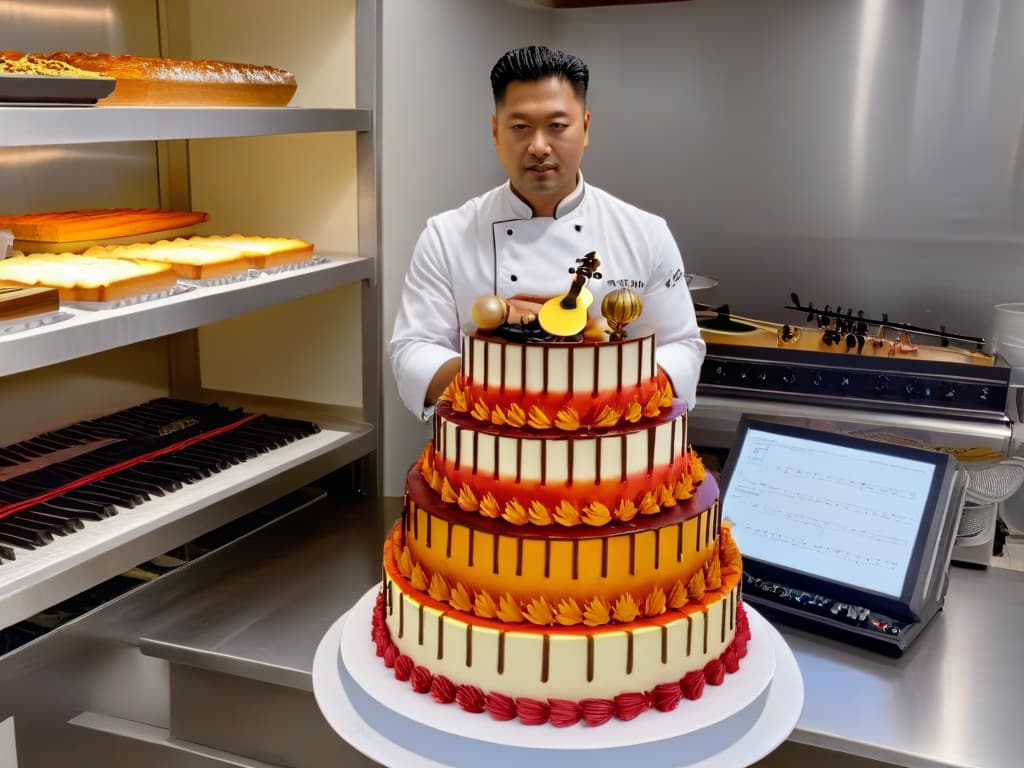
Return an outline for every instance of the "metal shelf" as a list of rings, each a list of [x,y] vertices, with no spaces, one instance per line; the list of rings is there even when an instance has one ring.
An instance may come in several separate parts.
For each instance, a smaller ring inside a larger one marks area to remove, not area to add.
[[[5,376],[193,328],[255,310],[373,277],[373,260],[361,257],[320,254],[329,260],[325,263],[218,286],[201,286],[185,293],[115,309],[96,310],[68,309],[69,319],[0,336],[0,376]]]
[[[0,566],[0,627],[7,627],[224,523],[239,517],[372,452],[377,447],[373,426],[355,421],[346,423],[337,422],[318,433],[286,445],[135,508],[103,520],[86,522],[85,528],[29,553],[19,551],[15,561]]]
[[[366,109],[280,107],[259,108],[249,107],[15,107],[0,107],[0,146],[29,146],[131,141],[216,138],[318,132],[367,131],[371,128],[371,111]]]

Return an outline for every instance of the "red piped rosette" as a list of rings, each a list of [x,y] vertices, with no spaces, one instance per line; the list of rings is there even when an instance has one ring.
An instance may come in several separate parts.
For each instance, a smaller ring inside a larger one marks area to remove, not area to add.
[[[749,621],[742,603],[737,603],[737,630],[733,641],[719,657],[708,662],[703,669],[690,671],[680,679],[659,684],[651,691],[621,693],[612,699],[590,698],[577,702],[561,699],[538,700],[527,697],[512,697],[496,692],[484,692],[476,686],[455,684],[443,675],[432,675],[427,668],[415,665],[411,658],[399,652],[392,640],[384,618],[384,596],[382,591],[377,597],[373,612],[371,634],[378,656],[383,658],[386,667],[393,669],[396,680],[409,682],[414,691],[429,695],[441,704],[455,703],[466,712],[490,714],[495,720],[508,721],[518,719],[523,725],[542,725],[547,723],[555,727],[569,727],[581,721],[588,726],[599,726],[613,719],[630,720],[651,709],[663,712],[674,711],[683,700],[693,701],[700,698],[706,685],[722,685],[726,676],[739,670],[739,660],[746,656],[750,636]]]

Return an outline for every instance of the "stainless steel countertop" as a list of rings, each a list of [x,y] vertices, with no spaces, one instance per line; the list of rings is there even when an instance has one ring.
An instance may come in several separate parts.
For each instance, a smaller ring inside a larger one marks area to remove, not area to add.
[[[1024,574],[996,569],[977,571],[953,568],[946,606],[900,659],[893,659],[790,628],[780,627],[800,664],[805,686],[804,710],[790,740],[908,767],[1007,768],[1018,764],[1016,736],[1024,688],[1024,671],[1015,652],[1018,637],[1024,636]],[[396,517],[401,507],[397,498],[343,510],[323,502],[283,520],[178,573],[163,578],[132,599],[134,617],[150,627],[142,642],[145,652],[180,662],[309,690],[314,649],[327,627],[379,578],[381,542],[386,521]]]

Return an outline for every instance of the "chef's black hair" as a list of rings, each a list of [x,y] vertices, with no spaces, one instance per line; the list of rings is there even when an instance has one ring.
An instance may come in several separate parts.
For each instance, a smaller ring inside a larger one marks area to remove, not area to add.
[[[508,51],[497,61],[491,71],[490,77],[495,104],[500,104],[504,99],[507,87],[513,81],[535,81],[548,77],[558,77],[568,82],[581,102],[585,104],[589,79],[589,71],[587,65],[577,56],[542,46],[526,46]]]

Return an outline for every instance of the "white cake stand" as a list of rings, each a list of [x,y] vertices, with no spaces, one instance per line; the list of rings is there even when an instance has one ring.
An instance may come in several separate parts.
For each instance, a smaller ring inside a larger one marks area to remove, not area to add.
[[[707,686],[698,702],[682,701],[673,713],[647,712],[629,723],[615,720],[593,729],[580,724],[569,728],[523,726],[518,721],[500,722],[485,714],[464,713],[456,704],[441,705],[396,680],[376,654],[369,636],[371,616],[379,586],[368,591],[352,609],[333,624],[319,644],[313,664],[313,693],[326,720],[345,741],[379,763],[404,768],[475,767],[557,768],[584,763],[590,768],[614,768],[625,765],[641,765],[645,768],[726,768],[748,766],[773,751],[793,730],[803,705],[803,684],[794,656],[779,633],[749,606],[745,606],[753,635],[739,673],[727,676],[723,686]]]

